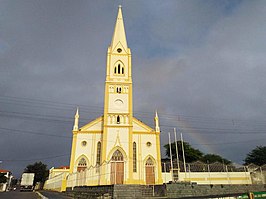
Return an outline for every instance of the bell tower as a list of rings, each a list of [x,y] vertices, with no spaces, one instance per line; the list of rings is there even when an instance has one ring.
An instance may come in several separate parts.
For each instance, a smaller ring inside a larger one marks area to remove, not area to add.
[[[131,52],[127,45],[127,42],[122,13],[122,7],[118,6],[118,12],[114,30],[112,40],[107,52],[105,89],[104,106],[102,145],[102,159],[108,161],[110,158],[110,152],[114,147],[119,147],[121,152],[123,151],[124,155],[127,160],[127,170],[132,171],[133,167],[132,159],[133,155],[132,149],[133,119],[132,96],[132,85],[131,62]],[[132,172],[129,172],[128,178],[132,177]]]
[[[130,50],[127,46],[127,42],[123,19],[121,6],[119,6],[117,18],[113,35],[111,44],[108,49],[107,56],[107,62],[105,88],[104,111],[104,125],[111,125],[128,126],[132,125],[132,89],[131,66],[131,54]]]

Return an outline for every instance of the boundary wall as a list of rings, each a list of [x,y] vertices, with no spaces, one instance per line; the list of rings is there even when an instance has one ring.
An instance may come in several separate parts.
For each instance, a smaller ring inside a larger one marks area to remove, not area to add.
[[[266,185],[261,184],[259,185],[201,185],[186,183],[172,183],[174,184],[154,185],[113,185],[95,186],[91,186],[75,187],[73,190],[67,187],[65,194],[74,198],[84,199],[87,198],[103,198],[124,199],[159,198],[217,198],[228,197],[235,198],[249,192],[266,192]]]

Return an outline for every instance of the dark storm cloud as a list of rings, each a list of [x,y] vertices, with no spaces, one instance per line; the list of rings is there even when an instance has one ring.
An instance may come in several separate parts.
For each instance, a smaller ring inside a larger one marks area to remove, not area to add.
[[[193,42],[193,46],[189,41],[176,47],[177,50],[164,57],[158,56],[145,62],[145,72],[135,75],[138,79],[137,83],[142,91],[149,89],[149,95],[143,94],[138,103],[147,107],[148,104],[173,114],[198,116],[202,117],[201,121],[198,121],[197,126],[204,126],[207,121],[204,117],[208,117],[209,122],[207,127],[210,129],[211,123],[215,121],[213,132],[218,128],[229,129],[237,133],[240,131],[247,131],[252,132],[257,130],[261,132],[265,127],[263,120],[265,113],[265,94],[264,89],[266,85],[264,79],[266,70],[264,66],[265,60],[265,26],[265,6],[264,2],[256,2],[243,2],[236,7],[234,11],[231,10],[230,14],[212,8],[212,19],[209,19],[208,9],[210,6],[204,6],[206,14],[201,17],[200,12],[191,14],[197,17],[191,17],[199,23],[197,27],[194,31],[189,28],[181,29],[189,35],[183,41],[191,39]],[[214,138],[207,135],[201,135],[202,139],[206,140],[210,143],[218,142],[221,138],[225,137],[227,141],[232,140],[239,143],[239,150],[234,154],[224,151],[220,145],[212,147],[213,151],[231,159],[241,162],[245,155],[252,147],[265,142],[265,134],[254,134],[233,136],[232,134],[225,134],[221,131],[219,135]],[[171,35],[174,34],[179,38],[177,33],[168,31],[161,29],[158,25],[156,32],[164,36],[152,40],[160,42],[164,46],[164,39],[167,40],[167,32]],[[178,24],[171,23],[169,29],[173,30]],[[167,41],[179,44],[177,38]],[[193,139],[194,135],[186,134],[187,139]],[[248,142],[244,144],[242,142],[255,139],[258,142]],[[151,95],[155,99],[164,99],[150,102]],[[210,118],[223,118],[220,120],[210,121]],[[232,120],[241,120],[241,124],[237,124]],[[227,118],[227,125],[222,122],[224,118]],[[191,133],[189,129],[183,129],[186,133]],[[151,74],[146,79],[143,74]],[[148,101],[149,103],[143,104],[142,101]],[[182,16],[187,14],[178,13]],[[190,26],[191,22],[185,25]],[[200,34],[205,31],[205,35]],[[142,84],[144,78],[145,84]],[[208,28],[203,30],[200,28]],[[141,85],[145,85],[144,89]],[[173,15],[170,20],[174,18]],[[194,34],[198,36],[193,37]]]
[[[162,144],[166,143],[166,133],[175,126],[182,130],[186,139],[205,152],[215,152],[240,163],[246,153],[259,144],[263,144],[266,139],[265,134],[257,133],[265,129],[266,96],[265,91],[265,50],[266,32],[265,19],[266,3],[262,1],[164,1],[122,1],[128,44],[132,51],[133,62],[134,100],[134,112],[144,121],[153,125],[153,111],[158,108],[162,126]],[[111,40],[119,2],[99,1],[1,1],[0,9],[0,129],[1,137],[0,144],[2,167],[13,170],[17,176],[26,165],[39,159],[51,166],[69,165],[69,155],[56,158],[48,158],[53,156],[70,154],[72,124],[76,106],[80,106],[81,121],[82,125],[102,114],[107,48]],[[227,143],[233,141],[238,144],[231,145],[217,145],[207,148],[203,144],[223,142]],[[255,134],[231,134],[227,132],[244,132],[255,132]],[[202,129],[213,130],[214,135],[204,133]],[[17,160],[33,159],[29,161],[17,161]],[[2,96],[12,96],[16,98],[7,98]],[[186,125],[181,121],[185,120]]]

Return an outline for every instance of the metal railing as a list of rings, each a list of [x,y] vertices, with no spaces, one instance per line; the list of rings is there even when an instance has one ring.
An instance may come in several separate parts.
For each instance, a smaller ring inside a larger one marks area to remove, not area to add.
[[[184,164],[181,160],[178,164],[175,159],[171,165],[170,161],[166,162],[162,162],[162,173],[171,173],[170,177],[171,181],[186,181],[185,178],[188,181],[191,176],[195,176],[208,179],[212,184],[211,178],[221,179],[227,177],[227,184],[232,184],[231,180],[238,179],[242,178],[246,180],[236,182],[240,183],[253,184],[265,184],[266,180],[266,165],[258,166],[253,164],[247,165],[231,165],[233,164],[228,165],[218,162],[213,162],[215,163],[208,164],[198,161],[191,163]],[[164,181],[170,180],[166,176]]]

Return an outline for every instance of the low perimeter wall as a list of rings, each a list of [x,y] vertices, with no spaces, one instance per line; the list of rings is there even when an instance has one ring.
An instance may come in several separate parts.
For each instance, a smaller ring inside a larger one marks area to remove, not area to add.
[[[66,193],[66,195],[70,196],[74,198],[82,199],[95,198],[111,198],[118,199],[147,198],[155,196],[158,197],[165,197],[165,191],[166,189],[164,185],[149,185],[151,186],[145,185],[106,185],[102,186],[92,186],[76,187],[72,190],[71,188],[67,188]]]
[[[251,184],[243,185],[201,185],[185,183],[179,183],[177,184],[167,184],[166,187],[166,194],[167,198],[193,198],[196,196],[200,197],[201,196],[227,196],[234,195],[236,196],[244,193],[253,192],[266,191],[266,185],[261,184],[259,185],[249,185]]]
[[[175,183],[173,184],[168,184],[151,186],[143,185],[115,185],[95,186],[91,186],[75,187],[73,190],[67,187],[65,194],[74,198],[82,199],[95,198],[112,198],[116,199],[143,198],[150,198],[154,197],[161,198],[193,198],[206,196],[204,198],[215,196],[236,196],[245,193],[251,192],[266,191],[266,185],[260,184],[262,185],[201,185],[185,183]]]

